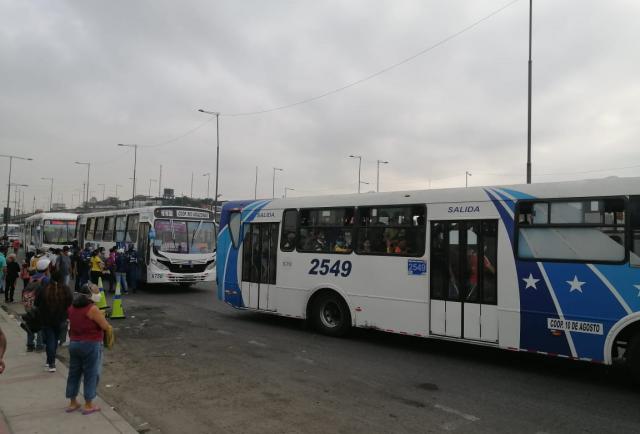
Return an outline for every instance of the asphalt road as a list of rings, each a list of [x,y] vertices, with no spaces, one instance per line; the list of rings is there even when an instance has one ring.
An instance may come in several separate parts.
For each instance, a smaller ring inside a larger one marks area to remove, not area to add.
[[[348,339],[327,338],[308,329],[303,321],[234,310],[215,299],[214,285],[201,285],[187,290],[170,285],[144,290],[123,299],[128,319],[112,321],[116,329],[116,348],[106,354],[100,393],[135,426],[150,432],[179,433],[329,433],[480,432],[557,433],[565,432],[640,433],[640,387],[632,386],[621,371],[605,367],[454,343],[386,334],[368,330],[356,330]]]

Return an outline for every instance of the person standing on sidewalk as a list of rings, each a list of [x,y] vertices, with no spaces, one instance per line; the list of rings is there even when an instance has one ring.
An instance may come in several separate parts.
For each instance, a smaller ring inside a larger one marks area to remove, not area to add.
[[[0,327],[0,374],[4,373],[5,368],[4,355],[6,351],[7,341],[6,342],[6,337],[4,333]]]
[[[104,333],[112,333],[112,328],[95,304],[100,301],[100,293],[98,287],[92,283],[81,287],[80,292],[67,311],[70,323],[69,367],[66,390],[66,397],[70,400],[66,412],[73,412],[83,407],[77,400],[81,379],[83,379],[83,386],[85,402],[82,413],[87,415],[101,410],[92,403],[97,395],[97,389],[100,378]]]
[[[34,305],[38,308],[43,327],[44,340],[46,348],[47,362],[47,368],[48,372],[56,372],[55,360],[56,356],[59,339],[61,332],[61,325],[64,321],[66,327],[67,311],[72,301],[71,293],[67,286],[60,285],[61,279],[59,272],[54,272],[51,281],[37,294]]]
[[[99,251],[97,248],[92,254],[90,262],[90,273],[91,279],[90,279],[92,283],[97,284],[100,277],[102,277],[102,273],[104,269],[104,263],[100,256]]]
[[[5,295],[5,303],[14,303],[14,295],[16,282],[20,273],[20,267],[17,262],[16,254],[13,253],[8,255],[7,268]]]
[[[138,276],[138,253],[135,249],[133,243],[130,243],[126,255],[128,262],[127,276],[128,284],[129,289],[134,293],[136,292]]]
[[[45,258],[41,258],[35,267],[38,272],[32,276],[28,284],[22,289],[22,301],[25,311],[28,312],[33,308],[36,297],[49,282],[49,260]],[[43,335],[42,331],[34,333],[27,332],[27,352],[41,351],[43,346]],[[34,345],[34,339],[35,341],[35,348]]]
[[[5,274],[7,262],[6,261],[5,254],[4,256],[5,249],[4,247],[0,247],[0,293],[4,293],[5,283]]]
[[[124,249],[121,248],[117,250],[115,262],[115,270],[116,286],[119,281],[122,290],[125,295],[128,291],[127,278],[128,263],[128,259],[125,254]]]
[[[61,254],[57,256],[55,267],[56,271],[60,274],[60,277],[64,286],[69,286],[70,282],[71,268],[71,259],[69,255],[69,247],[65,245],[62,250]]]

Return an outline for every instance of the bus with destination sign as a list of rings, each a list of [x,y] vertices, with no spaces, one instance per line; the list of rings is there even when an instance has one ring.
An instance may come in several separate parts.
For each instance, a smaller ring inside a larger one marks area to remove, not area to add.
[[[23,237],[22,243],[26,251],[33,252],[40,250],[47,252],[51,249],[62,249],[65,245],[69,246],[75,238],[77,214],[72,213],[54,212],[44,212],[29,217],[25,220],[22,237]]]
[[[595,180],[519,185],[226,202],[221,213],[217,267],[218,298],[236,308],[307,319],[322,333],[342,336],[352,327],[370,328],[411,336],[455,341],[605,364],[625,361],[636,379],[640,381],[640,178],[610,178]]]
[[[142,283],[152,284],[159,283],[178,283],[185,287],[198,282],[215,281],[217,231],[213,212],[197,208],[164,206],[151,206],[141,208],[114,210],[83,214],[78,217],[77,236],[80,246],[90,243],[109,249],[113,247],[127,249],[131,244],[137,249],[139,260],[139,277]]]

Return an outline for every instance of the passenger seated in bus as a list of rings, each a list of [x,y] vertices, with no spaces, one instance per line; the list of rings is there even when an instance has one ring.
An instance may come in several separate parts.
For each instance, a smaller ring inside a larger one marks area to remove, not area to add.
[[[286,250],[293,250],[296,244],[296,236],[295,232],[288,232],[286,235],[286,239],[283,245],[283,249]]]
[[[406,239],[399,239],[397,241],[393,252],[396,254],[407,254],[408,252],[408,248]]]
[[[305,228],[300,228],[300,238],[298,244],[298,249],[305,251],[312,251],[314,248],[314,237],[310,234],[309,230]]]
[[[346,245],[346,243],[344,239],[339,238],[336,242],[334,249],[334,252],[339,253],[350,253],[352,249]]]
[[[369,239],[365,239],[362,246],[362,252],[365,253],[372,253],[371,242]]]
[[[324,251],[328,251],[328,244],[327,244],[325,236],[324,231],[319,231],[316,235],[314,242],[313,250],[316,251],[320,252]]]

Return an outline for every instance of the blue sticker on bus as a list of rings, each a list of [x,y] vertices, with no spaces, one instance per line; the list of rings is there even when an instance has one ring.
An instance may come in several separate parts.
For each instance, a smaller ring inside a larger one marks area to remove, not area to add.
[[[408,262],[408,274],[411,275],[423,275],[427,273],[427,266],[426,261],[420,260],[409,259]]]

